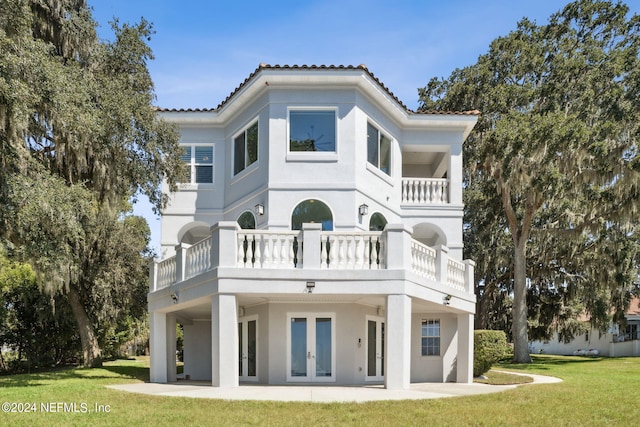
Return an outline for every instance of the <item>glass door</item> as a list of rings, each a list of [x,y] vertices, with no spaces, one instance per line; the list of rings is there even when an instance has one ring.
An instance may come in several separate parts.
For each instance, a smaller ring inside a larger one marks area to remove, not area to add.
[[[334,314],[308,314],[288,314],[287,344],[288,348],[287,367],[287,380],[294,382],[328,382],[335,381],[335,325]]]
[[[257,316],[251,316],[239,319],[238,328],[239,367],[238,372],[240,381],[258,381],[257,370]]]
[[[378,317],[367,316],[366,335],[366,376],[365,380],[370,381],[380,381],[384,380],[384,353],[385,325],[383,319]]]

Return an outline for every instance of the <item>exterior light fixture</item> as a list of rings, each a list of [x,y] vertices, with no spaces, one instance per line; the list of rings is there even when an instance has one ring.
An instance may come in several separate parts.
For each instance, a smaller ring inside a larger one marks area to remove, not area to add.
[[[368,214],[368,205],[364,204],[363,204],[359,206],[358,211],[360,216],[364,216]]]
[[[256,204],[254,210],[256,215],[260,216],[264,215],[264,205],[260,204]]]
[[[179,300],[179,296],[177,292],[174,292],[173,294],[172,292],[170,296],[174,304],[177,304]]]
[[[315,282],[311,281],[307,281],[309,282],[306,282],[306,292],[308,293],[312,293],[315,287]]]
[[[449,305],[452,297],[452,296],[448,294],[443,297],[443,304],[445,305]]]

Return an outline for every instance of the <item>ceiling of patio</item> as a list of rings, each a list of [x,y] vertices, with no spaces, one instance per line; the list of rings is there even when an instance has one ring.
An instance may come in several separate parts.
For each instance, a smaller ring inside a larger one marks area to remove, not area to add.
[[[273,295],[238,295],[238,305],[246,308],[269,303],[308,303],[313,302],[329,304],[359,304],[372,307],[385,307],[386,296],[356,295],[317,295],[304,293],[299,295],[290,295],[273,297]],[[182,308],[175,312],[179,320],[183,321],[204,320],[211,319],[211,304],[209,300],[208,301]],[[452,310],[442,304],[438,304],[431,302],[415,299],[412,300],[412,313],[442,313],[451,312]]]

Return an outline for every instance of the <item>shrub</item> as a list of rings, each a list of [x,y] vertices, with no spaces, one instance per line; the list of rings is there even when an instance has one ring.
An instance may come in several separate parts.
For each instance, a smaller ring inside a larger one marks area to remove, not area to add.
[[[504,357],[508,350],[505,331],[483,330],[476,330],[474,333],[474,376],[477,377],[488,371],[494,363],[498,361]]]

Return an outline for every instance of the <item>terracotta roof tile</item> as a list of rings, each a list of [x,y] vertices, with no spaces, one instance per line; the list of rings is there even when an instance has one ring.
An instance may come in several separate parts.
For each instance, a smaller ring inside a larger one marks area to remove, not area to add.
[[[256,69],[215,108],[182,108],[178,109],[164,108],[156,108],[156,111],[163,112],[211,112],[220,110],[224,106],[263,69],[292,70],[323,70],[327,69],[332,70],[363,70],[389,95],[406,111],[411,114],[430,115],[428,114],[449,115],[478,115],[481,113],[477,110],[465,111],[458,112],[454,111],[440,111],[432,110],[415,112],[411,110],[363,64],[357,66],[349,65],[272,65],[261,63]]]

